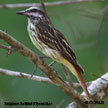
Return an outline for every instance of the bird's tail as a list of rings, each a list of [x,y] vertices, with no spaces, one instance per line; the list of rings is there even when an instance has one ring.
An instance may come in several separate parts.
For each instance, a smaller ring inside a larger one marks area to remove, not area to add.
[[[87,87],[81,75],[81,71],[80,73],[78,70],[74,70],[76,71],[76,76],[82,87],[87,97],[87,99],[90,99],[90,97],[89,93],[87,89]]]
[[[64,61],[62,63],[67,67],[68,67],[69,70],[76,76],[84,91],[88,99],[90,99],[90,97],[89,93],[87,89],[87,87],[81,75],[81,71],[80,73],[81,69],[82,68],[78,65],[76,68],[76,66],[74,66],[66,60],[62,60]],[[79,66],[79,69],[78,67]]]

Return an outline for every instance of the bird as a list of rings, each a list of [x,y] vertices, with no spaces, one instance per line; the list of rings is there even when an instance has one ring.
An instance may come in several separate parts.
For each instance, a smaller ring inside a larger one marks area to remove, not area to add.
[[[83,69],[78,62],[75,54],[71,46],[67,40],[66,39],[64,35],[57,29],[56,28],[52,23],[47,13],[43,10],[37,7],[31,7],[23,11],[19,11],[15,13],[18,14],[26,16],[28,20],[28,25],[27,27],[28,33],[32,42],[38,50],[39,50],[45,55],[48,57],[52,58],[51,59],[64,65],[74,74],[81,85],[81,86],[85,93],[87,98],[89,99],[90,97],[90,95],[87,89],[87,87],[82,77],[81,73],[84,73],[84,71]]]

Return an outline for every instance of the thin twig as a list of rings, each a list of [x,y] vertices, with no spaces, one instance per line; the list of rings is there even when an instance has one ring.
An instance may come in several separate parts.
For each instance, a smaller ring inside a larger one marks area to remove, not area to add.
[[[11,49],[11,46],[7,46],[3,45],[0,44],[0,48],[4,49],[8,51]]]
[[[104,2],[107,0],[62,0],[64,1],[50,2],[46,2],[45,5],[46,6],[48,7],[53,6],[65,5],[70,4],[80,3],[89,2]],[[0,4],[0,8],[27,8],[32,6],[36,7],[34,6],[39,7],[42,5],[39,3],[24,3],[26,4],[21,3],[19,4]]]
[[[0,48],[4,49],[8,51],[6,55],[8,56],[9,55],[13,53],[14,51],[15,53],[15,49],[14,49],[10,46],[1,45],[0,43]]]
[[[48,78],[42,77],[34,75],[31,77],[31,75],[26,73],[18,72],[5,69],[0,68],[0,74],[3,74],[11,76],[23,78],[35,81],[41,82],[55,84]]]
[[[45,3],[44,5],[44,0],[40,0],[41,6],[44,12],[46,12]]]
[[[69,82],[70,86],[74,88],[74,85],[67,71],[66,70],[64,65],[62,64],[61,64],[64,71],[64,73],[66,77]]]

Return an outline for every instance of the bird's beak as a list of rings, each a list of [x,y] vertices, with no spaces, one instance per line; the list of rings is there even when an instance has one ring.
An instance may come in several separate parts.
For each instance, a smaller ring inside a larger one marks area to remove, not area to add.
[[[25,11],[19,11],[17,12],[16,13],[16,14],[23,15],[27,14],[26,13]]]
[[[24,11],[19,11],[17,12],[16,13],[16,14],[28,16],[32,14],[31,13]]]

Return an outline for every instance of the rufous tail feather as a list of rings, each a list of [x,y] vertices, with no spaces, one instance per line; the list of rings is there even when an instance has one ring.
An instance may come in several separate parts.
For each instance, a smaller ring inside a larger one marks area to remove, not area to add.
[[[75,66],[74,66],[65,59],[63,59],[62,63],[67,67],[68,67],[71,72],[76,76],[81,85],[81,86],[83,89],[87,97],[87,99],[90,99],[90,97],[89,93],[87,89],[87,86],[86,86],[84,81],[81,75],[80,69],[79,71],[77,67],[76,69]]]
[[[87,86],[86,86],[84,81],[82,77],[80,72],[76,70],[77,72],[76,71],[76,76],[82,87],[87,97],[87,99],[90,99],[90,97],[89,93],[87,89]]]

